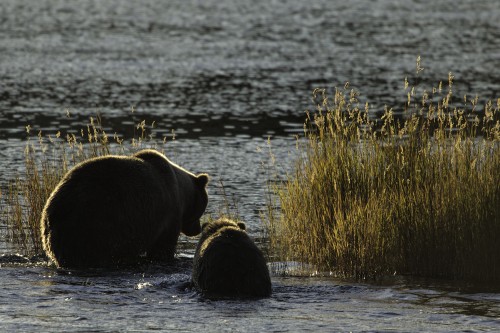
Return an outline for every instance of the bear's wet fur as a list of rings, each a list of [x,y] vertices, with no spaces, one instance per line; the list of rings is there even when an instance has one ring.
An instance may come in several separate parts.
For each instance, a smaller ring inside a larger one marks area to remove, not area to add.
[[[195,287],[206,296],[211,297],[268,297],[271,293],[271,281],[265,258],[260,250],[250,238],[246,232],[245,224],[224,218],[215,221],[203,224],[201,236],[196,250],[192,275],[192,281]]]
[[[177,242],[180,232],[190,236],[195,236],[201,232],[200,219],[206,208],[208,200],[206,189],[208,178],[206,174],[195,175],[171,162],[162,154],[154,150],[147,149],[138,152],[132,156],[108,156],[93,158],[78,164],[66,174],[51,194],[43,210],[41,221],[41,234],[45,252],[57,266],[72,268],[105,267],[115,267],[136,262],[145,256],[153,259],[168,260],[174,257]]]

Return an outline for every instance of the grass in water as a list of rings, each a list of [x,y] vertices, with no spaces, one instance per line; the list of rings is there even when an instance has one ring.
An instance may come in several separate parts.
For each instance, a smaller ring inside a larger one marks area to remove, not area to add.
[[[7,228],[7,240],[21,253],[27,255],[38,255],[43,254],[39,224],[43,208],[47,199],[60,180],[71,167],[87,159],[112,154],[127,155],[141,148],[156,146],[156,141],[151,133],[155,125],[148,126],[144,120],[135,125],[134,138],[127,142],[116,134],[110,138],[101,124],[101,116],[96,118],[90,118],[89,124],[78,132],[68,132],[64,138],[59,130],[55,135],[45,135],[40,131],[34,138],[32,134],[33,130],[29,124],[26,128],[27,138],[24,154],[25,158],[25,170],[13,180],[3,192],[1,197],[2,211],[1,209],[2,218]],[[162,140],[166,142],[166,136]]]
[[[448,89],[442,89],[442,84],[419,97],[405,79],[405,88],[408,94],[405,111],[396,116],[392,109],[386,108],[382,115],[372,118],[368,103],[363,107],[359,107],[358,94],[355,90],[337,89],[334,96],[328,96],[324,90],[314,90],[313,98],[317,103],[317,111],[308,114],[304,127],[305,138],[296,140],[300,156],[286,180],[272,188],[277,201],[269,203],[268,229],[271,251],[280,260],[311,264],[321,271],[331,272],[337,275],[360,278],[371,278],[395,274],[500,282],[500,152],[500,98],[495,105],[489,100],[479,112],[478,98],[462,97],[459,108],[451,105],[453,77],[450,73]]]

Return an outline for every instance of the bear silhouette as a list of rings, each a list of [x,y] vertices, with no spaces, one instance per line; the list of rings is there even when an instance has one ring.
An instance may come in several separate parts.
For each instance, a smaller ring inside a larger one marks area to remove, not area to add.
[[[195,253],[192,277],[192,282],[197,289],[208,297],[268,297],[271,293],[271,283],[269,273],[264,256],[246,232],[245,224],[241,222],[236,222],[226,218],[222,218],[213,222],[203,224],[201,236]]]
[[[148,149],[137,152],[132,156],[108,156],[93,158],[78,164],[66,174],[48,198],[41,217],[41,231],[43,247],[46,254],[59,267],[83,268],[90,267],[113,267],[136,262],[142,257],[146,256],[152,259],[165,260],[174,258],[177,241],[181,231],[188,236],[195,236],[201,232],[200,219],[206,208],[208,200],[206,189],[208,178],[206,174],[195,175],[168,160],[164,155],[154,150]]]

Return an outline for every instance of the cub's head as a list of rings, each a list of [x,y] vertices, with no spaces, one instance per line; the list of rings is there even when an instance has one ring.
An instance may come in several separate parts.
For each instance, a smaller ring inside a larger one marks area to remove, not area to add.
[[[244,222],[240,222],[236,221],[226,218],[221,218],[214,221],[204,223],[201,227],[202,231],[202,235],[200,241],[200,243],[211,236],[215,234],[222,229],[229,229],[242,231],[246,231],[246,226]]]

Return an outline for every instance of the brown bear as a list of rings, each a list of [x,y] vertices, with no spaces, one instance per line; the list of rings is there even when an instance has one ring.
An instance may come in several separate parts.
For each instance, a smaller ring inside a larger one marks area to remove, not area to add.
[[[265,258],[261,252],[245,231],[245,224],[241,222],[236,222],[226,218],[222,218],[213,222],[203,224],[201,236],[195,253],[192,280],[195,287],[206,296],[211,297],[268,297],[271,293],[271,281]]]
[[[206,174],[195,175],[168,160],[164,155],[154,150],[147,149],[140,151],[132,156],[108,156],[93,158],[77,165],[66,174],[51,194],[43,210],[41,221],[41,234],[45,253],[60,267],[80,268],[95,267],[112,267],[135,262],[145,255],[150,258],[163,260],[173,258],[180,231],[189,236],[195,236],[201,232],[200,219],[206,208],[208,200],[206,189],[208,178]]]

